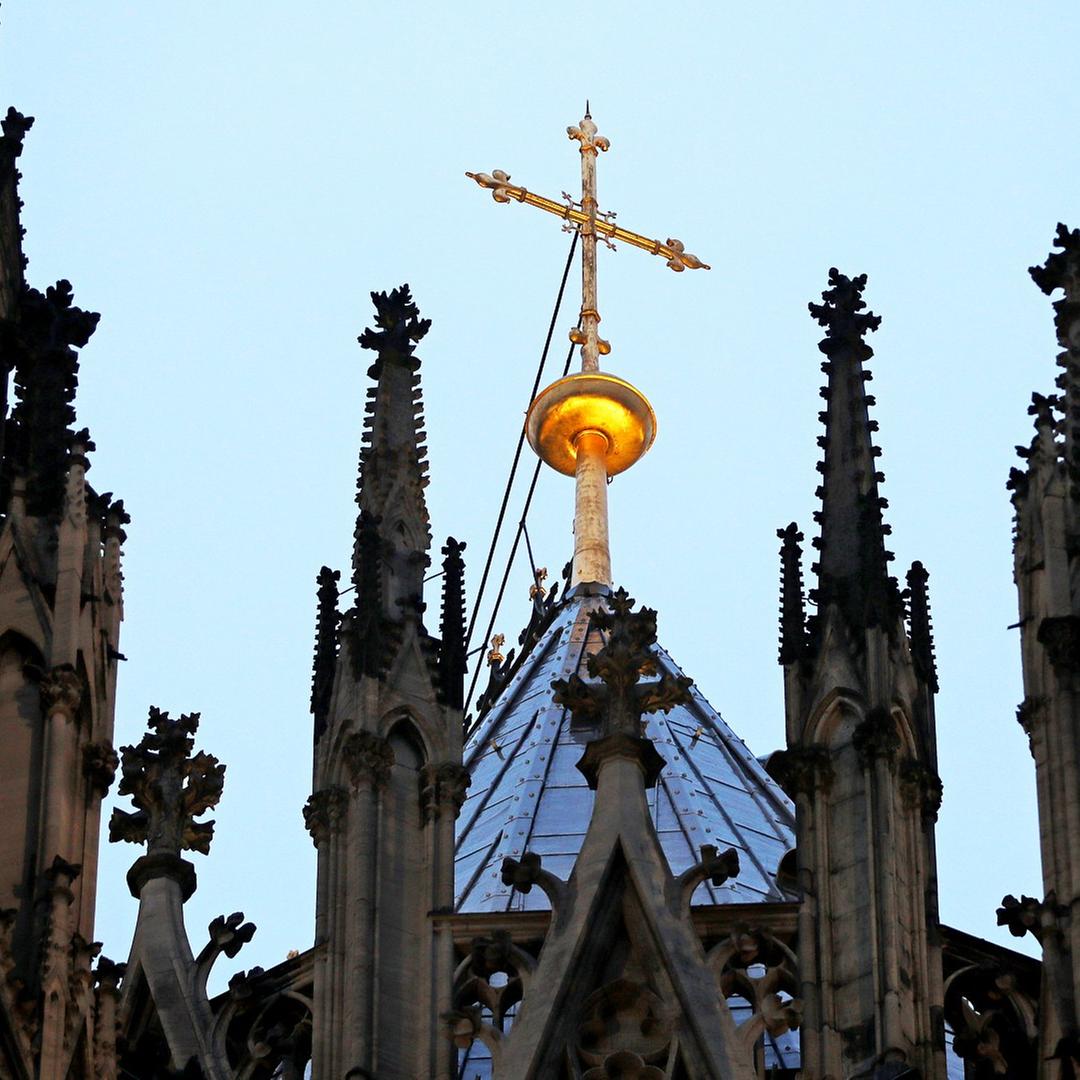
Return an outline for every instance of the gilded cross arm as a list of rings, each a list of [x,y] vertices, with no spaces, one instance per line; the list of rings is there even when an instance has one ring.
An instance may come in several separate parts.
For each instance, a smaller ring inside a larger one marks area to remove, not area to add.
[[[491,174],[466,172],[466,176],[482,187],[491,190],[494,200],[501,203],[517,201],[536,207],[578,226],[589,224],[590,216],[575,205],[558,202],[532,192],[522,186],[510,184],[510,176],[501,170],[494,170]],[[613,222],[598,216],[593,219],[593,227],[596,233],[613,241],[621,241],[665,259],[668,267],[677,272],[687,269],[710,269],[710,266],[685,250],[682,241],[671,238],[664,242],[646,237],[618,226]]]

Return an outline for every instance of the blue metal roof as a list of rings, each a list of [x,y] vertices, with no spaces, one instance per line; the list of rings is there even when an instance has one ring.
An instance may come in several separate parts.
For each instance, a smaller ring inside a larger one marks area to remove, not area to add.
[[[604,601],[597,596],[569,596],[468,741],[464,759],[473,781],[459,819],[456,852],[456,911],[485,912],[547,908],[547,899],[538,888],[524,895],[502,884],[500,867],[505,856],[519,858],[526,849],[542,855],[544,867],[564,879],[569,878],[591,816],[594,795],[576,766],[585,746],[598,732],[573,722],[568,711],[553,702],[552,681],[576,672],[586,679],[585,657],[603,645],[599,630],[590,627],[590,614]],[[677,875],[698,861],[703,843],[738,850],[741,874],[718,889],[705,881],[694,895],[695,904],[773,902],[794,899],[775,882],[780,860],[794,845],[794,807],[751,752],[694,686],[688,703],[648,717],[646,732],[667,764],[656,787],[648,793],[653,820],[672,872]],[[655,646],[659,666],[675,675],[683,673],[665,650]]]

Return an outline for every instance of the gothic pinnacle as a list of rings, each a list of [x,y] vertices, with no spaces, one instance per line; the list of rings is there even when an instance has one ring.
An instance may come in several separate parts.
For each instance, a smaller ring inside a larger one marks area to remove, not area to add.
[[[933,693],[938,693],[938,684],[928,586],[928,572],[919,560],[912,564],[907,576],[911,651],[916,669]]]
[[[464,561],[461,555],[467,545],[449,536],[444,546],[442,606],[440,626],[439,674],[441,692],[445,702],[460,710],[463,704],[463,681],[467,666],[465,639]]]
[[[338,627],[340,620],[337,604],[340,573],[323,565],[318,576],[318,598],[311,698],[311,709],[314,719],[314,737],[317,741],[325,729],[329,710],[338,650]]]
[[[357,500],[359,511],[355,535],[353,581],[357,588],[355,630],[363,636],[353,641],[365,658],[360,666],[369,674],[381,673],[393,653],[389,636],[377,628],[420,618],[423,611],[423,579],[430,560],[431,533],[424,492],[428,482],[419,359],[414,355],[416,346],[428,332],[430,320],[422,319],[406,284],[388,293],[371,293],[376,312],[375,326],[364,331],[358,339],[362,347],[378,354],[368,373],[377,383],[368,389],[358,480]]]
[[[782,542],[780,551],[781,563],[780,627],[779,658],[780,665],[787,665],[799,659],[802,655],[806,637],[806,628],[801,561],[802,557],[801,543],[805,537],[793,521],[785,528],[777,530],[777,536]]]
[[[887,571],[892,555],[885,548],[885,538],[890,532],[880,513],[887,504],[878,494],[878,484],[885,479],[875,464],[880,452],[871,438],[878,425],[867,412],[875,399],[864,390],[872,375],[862,365],[874,354],[864,335],[877,329],[881,318],[868,310],[863,297],[867,275],[850,278],[833,268],[829,273],[829,288],[822,293],[824,304],[809,303],[809,312],[826,331],[818,349],[828,357],[821,367],[828,380],[821,392],[827,407],[821,414],[826,433],[818,440],[825,454],[817,467],[824,479],[817,491],[823,506],[814,516],[821,526],[821,535],[813,541],[820,557],[814,567],[819,581],[811,597],[822,607],[831,602],[839,605],[853,626],[891,625],[900,611],[898,587]]]

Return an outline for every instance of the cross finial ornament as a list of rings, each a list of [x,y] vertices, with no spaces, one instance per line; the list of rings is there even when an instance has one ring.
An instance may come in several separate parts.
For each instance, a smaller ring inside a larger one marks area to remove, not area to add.
[[[599,371],[599,357],[610,352],[610,344],[599,337],[598,328],[596,255],[598,238],[614,250],[616,241],[621,241],[664,258],[668,267],[677,272],[687,269],[710,269],[710,267],[685,249],[681,241],[671,238],[663,243],[615,225],[616,213],[600,211],[597,199],[596,163],[598,153],[610,150],[610,141],[599,133],[586,102],[585,117],[577,124],[566,128],[569,139],[578,142],[581,158],[582,194],[579,202],[564,193],[562,203],[528,191],[525,187],[510,183],[511,175],[501,170],[493,170],[491,174],[466,172],[466,176],[491,192],[498,203],[522,202],[558,216],[568,223],[563,229],[579,231],[582,245],[582,305],[579,326],[570,332],[571,341],[581,346],[582,372]]]
[[[606,488],[611,477],[632,466],[650,448],[656,433],[656,417],[646,397],[627,381],[599,371],[599,358],[610,353],[612,346],[598,335],[600,319],[597,304],[597,239],[614,248],[616,239],[664,258],[671,270],[710,269],[678,240],[657,241],[615,225],[615,212],[599,210],[597,198],[596,163],[599,153],[609,151],[610,141],[599,133],[587,103],[583,120],[566,128],[569,139],[579,144],[582,184],[580,202],[564,192],[562,204],[511,183],[510,175],[503,171],[464,174],[491,193],[497,203],[516,201],[532,205],[563,219],[565,231],[578,231],[582,252],[582,304],[578,324],[570,333],[571,341],[580,346],[581,372],[556,381],[534,398],[526,418],[526,434],[535,452],[556,471],[575,477],[574,553],[571,586],[612,586]]]

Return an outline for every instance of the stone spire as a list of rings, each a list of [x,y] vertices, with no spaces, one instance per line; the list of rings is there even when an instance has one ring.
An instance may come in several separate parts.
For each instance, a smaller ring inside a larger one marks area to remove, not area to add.
[[[829,288],[822,293],[823,304],[809,303],[810,314],[826,329],[818,348],[828,357],[821,367],[828,380],[821,393],[827,405],[821,416],[826,432],[818,441],[825,454],[817,467],[824,477],[818,491],[823,507],[814,516],[821,526],[821,535],[812,542],[820,554],[813,568],[819,579],[811,596],[821,608],[832,602],[839,606],[853,628],[892,625],[900,611],[898,588],[887,570],[893,555],[885,549],[885,538],[891,530],[882,520],[881,510],[888,504],[879,496],[878,485],[884,478],[875,464],[880,452],[871,439],[878,423],[868,416],[875,399],[864,390],[872,375],[863,365],[874,353],[863,337],[879,327],[880,317],[868,311],[862,297],[867,275],[850,278],[833,268],[829,273]]]
[[[936,897],[936,863],[933,828],[942,789],[937,774],[933,696],[936,687],[925,572],[918,563],[910,574],[911,635],[904,633],[902,597],[890,574],[876,460],[865,363],[873,353],[863,337],[880,323],[862,299],[866,276],[849,278],[832,269],[822,304],[810,304],[810,313],[827,331],[818,348],[826,355],[821,471],[817,587],[810,595],[818,610],[803,627],[800,536],[794,523],[780,531],[782,568],[781,663],[784,667],[787,749],[770,759],[770,767],[796,803],[798,879],[804,893],[800,916],[800,974],[806,1013],[801,1044],[802,1068],[810,1075],[890,1077],[910,1070],[937,1076],[944,1070],[944,1046],[936,1017],[943,1000]]]
[[[451,940],[432,924],[432,913],[453,905],[453,827],[469,781],[461,765],[463,640],[462,545],[449,539],[445,547],[441,640],[424,629],[422,595],[431,539],[424,493],[427,482],[417,343],[427,334],[431,322],[421,318],[406,285],[387,293],[373,293],[376,325],[359,336],[361,346],[374,352],[361,453],[353,565],[354,605],[340,617],[341,663],[334,656],[336,574],[322,571],[312,705],[316,723],[312,793],[303,814],[318,853],[316,940],[321,955],[314,973],[314,1011],[321,1019],[311,1047],[314,1076],[429,1076],[447,1080],[452,1070],[450,1049],[440,1040],[438,1016],[447,1006],[454,964]]]
[[[379,602],[385,616],[395,621],[422,614],[422,582],[430,562],[431,532],[424,493],[428,472],[418,358],[413,353],[430,328],[430,319],[421,319],[407,284],[388,293],[371,293],[376,312],[375,327],[367,329],[358,338],[362,348],[374,351],[377,355],[367,374],[377,382],[368,392],[359,472],[357,502],[359,507],[354,564],[354,582],[359,587],[365,575],[364,560],[378,559],[381,594]],[[380,543],[365,548],[364,527],[374,526]]]

